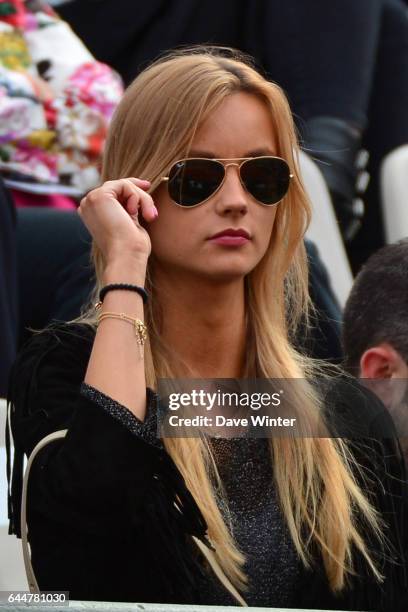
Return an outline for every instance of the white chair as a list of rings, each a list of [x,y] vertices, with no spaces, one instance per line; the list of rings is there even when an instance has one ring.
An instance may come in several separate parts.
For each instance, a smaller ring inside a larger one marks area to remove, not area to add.
[[[12,535],[8,535],[7,500],[6,459],[5,438],[6,410],[6,404],[5,400],[0,399],[0,591],[13,590],[28,590],[28,586],[25,571],[23,559],[21,540]]]
[[[385,238],[387,244],[392,243],[408,236],[408,145],[404,145],[394,150],[386,156],[381,166],[380,177],[383,220],[384,220]]]
[[[301,152],[300,161],[301,171],[306,189],[312,204],[313,213],[312,220],[307,232],[306,236],[316,244],[322,259],[328,270],[333,290],[341,306],[343,307],[349,294],[353,280],[352,274],[328,189],[324,178],[318,167],[307,154]]]

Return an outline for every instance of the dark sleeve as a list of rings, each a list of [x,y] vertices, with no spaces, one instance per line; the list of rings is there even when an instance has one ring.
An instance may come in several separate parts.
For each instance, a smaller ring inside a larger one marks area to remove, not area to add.
[[[40,450],[32,464],[27,494],[27,522],[33,568],[41,590],[68,590],[72,599],[127,601],[150,601],[157,595],[161,601],[181,585],[180,600],[191,592],[196,559],[192,557],[188,534],[196,536],[208,545],[206,523],[181,474],[155,434],[155,414],[158,398],[147,388],[147,415],[143,423],[123,406],[83,382],[94,339],[94,330],[87,325],[58,324],[33,337],[20,353],[14,365],[10,383],[8,402],[15,452],[9,497],[10,532],[20,536],[21,486],[24,454],[29,455],[40,440],[52,432],[67,429],[66,437],[55,441]],[[10,484],[10,442],[8,442],[8,475]]]
[[[145,442],[163,450],[163,445],[162,441],[158,436],[158,412],[159,408],[156,395],[149,389],[147,389],[147,408],[144,422],[137,417],[127,408],[95,388],[83,382],[81,386],[81,395],[87,398],[98,405],[109,414],[125,426],[131,432]]]
[[[152,430],[152,413],[155,408],[155,394],[147,389],[147,413],[146,426],[124,407],[91,387],[82,384],[93,343],[93,330],[78,326],[67,325],[53,328],[34,337],[20,354],[13,369],[9,390],[10,418],[17,459],[24,454],[29,456],[36,444],[49,433],[64,429],[68,430],[66,437],[49,445],[39,452],[33,463],[30,476],[30,506],[32,510],[46,514],[63,525],[73,524],[87,532],[96,532],[106,520],[125,507],[134,514],[143,500],[163,451]],[[13,475],[13,488],[16,495],[12,496],[13,531],[19,535],[19,477],[16,464]],[[130,414],[138,424],[138,429],[132,428]],[[125,416],[121,420],[117,416],[122,409]]]

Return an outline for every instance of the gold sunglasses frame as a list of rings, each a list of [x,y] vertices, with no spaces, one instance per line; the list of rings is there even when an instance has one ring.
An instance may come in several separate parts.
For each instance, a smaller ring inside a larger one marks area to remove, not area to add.
[[[258,157],[236,158],[213,158],[197,157],[183,158],[173,163],[170,169],[177,164],[183,162],[193,160],[205,160],[220,163],[224,169],[224,176],[221,183],[213,193],[207,198],[197,204],[186,206],[178,203],[172,199],[173,202],[178,206],[182,208],[194,208],[203,204],[213,197],[222,187],[225,181],[227,173],[227,167],[234,166],[238,167],[238,173],[241,184],[245,191],[257,202],[263,206],[272,207],[278,205],[288,193],[290,186],[290,181],[294,178],[294,174],[290,173],[290,166],[286,160],[277,156],[256,156]],[[255,160],[258,159],[278,159],[285,162],[289,169],[289,181],[288,190],[283,198],[277,202],[272,204],[266,204],[255,198],[247,189],[242,179],[240,170],[243,164],[251,160]],[[168,182],[170,179],[169,175],[164,177],[161,177],[160,182]]]

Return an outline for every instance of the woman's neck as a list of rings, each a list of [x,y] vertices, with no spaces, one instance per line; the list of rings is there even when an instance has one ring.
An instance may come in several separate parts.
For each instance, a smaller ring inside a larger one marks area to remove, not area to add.
[[[176,279],[158,275],[155,279],[155,287],[163,315],[161,338],[166,345],[172,348],[193,371],[197,373],[197,377],[210,378],[242,378],[245,361],[246,331],[244,284],[243,279],[228,283],[213,283],[202,279],[183,281],[180,277]]]

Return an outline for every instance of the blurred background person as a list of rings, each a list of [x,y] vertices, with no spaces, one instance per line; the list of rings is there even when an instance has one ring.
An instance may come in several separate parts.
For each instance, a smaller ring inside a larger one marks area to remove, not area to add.
[[[46,3],[39,1],[10,0],[0,4],[0,171],[13,196],[16,206],[43,206],[76,210],[76,199],[99,183],[99,165],[109,121],[124,89],[119,76],[106,65],[97,61],[62,19],[58,17]]]

